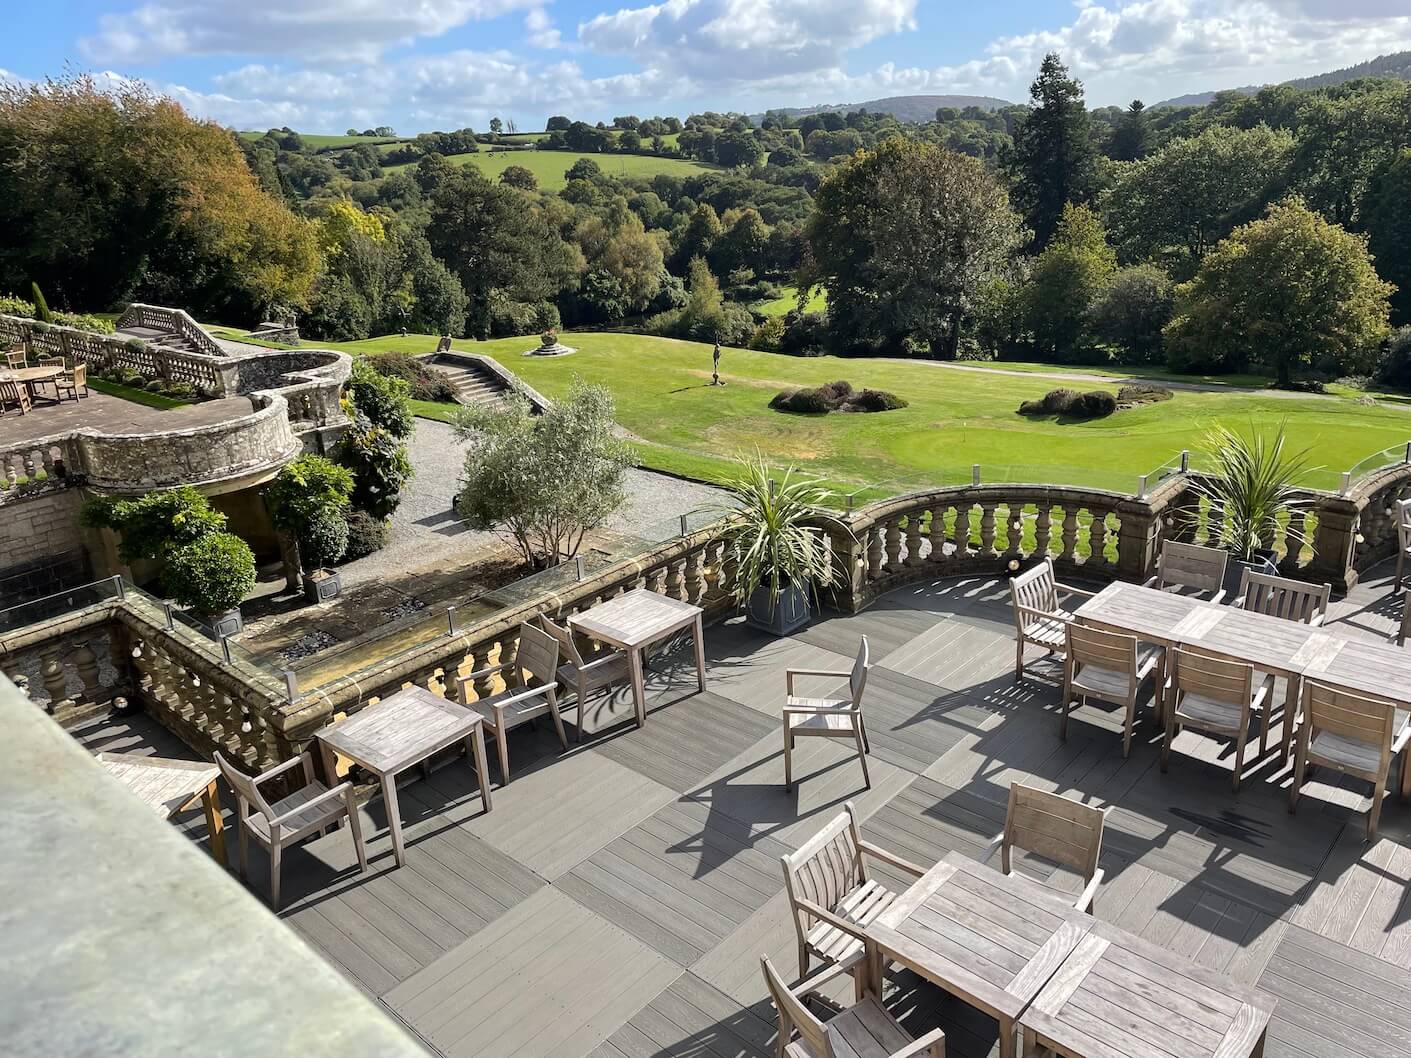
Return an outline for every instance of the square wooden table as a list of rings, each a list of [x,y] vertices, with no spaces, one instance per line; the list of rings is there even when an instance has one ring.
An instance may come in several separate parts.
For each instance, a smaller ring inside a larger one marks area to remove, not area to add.
[[[644,588],[636,588],[570,618],[569,623],[572,628],[598,641],[623,650],[628,659],[638,727],[645,723],[644,652],[648,646],[687,628],[692,628],[699,690],[705,691],[705,661],[703,643],[703,610],[699,607]]]
[[[485,810],[491,811],[491,796],[482,727],[484,718],[421,687],[411,685],[316,733],[326,777],[331,786],[336,782],[335,751],[379,777],[397,866],[405,865],[404,845],[396,788],[395,775],[464,739],[476,772]]]
[[[1041,1046],[1067,1058],[1141,1058],[1169,1054],[1187,1058],[1244,1058],[1263,1055],[1268,1024],[1277,1000],[1129,934],[1110,924],[1097,922],[1020,1018],[1027,1052]]]
[[[1068,898],[1029,879],[1005,875],[954,850],[897,898],[864,932],[874,950],[871,968],[873,994],[880,995],[883,959],[901,963],[952,995],[997,1019],[1000,1030],[1000,1054],[1005,1058],[1014,1055],[1016,1021],[1097,921],[1074,909]]]
[[[208,827],[211,854],[222,866],[228,863],[224,841],[222,812],[218,787],[219,769],[212,763],[100,751],[96,758],[104,768],[166,820],[189,807],[197,800],[201,800]]]

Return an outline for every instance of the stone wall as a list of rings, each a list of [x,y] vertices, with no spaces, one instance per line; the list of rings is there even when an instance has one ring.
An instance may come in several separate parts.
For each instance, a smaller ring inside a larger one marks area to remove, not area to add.
[[[0,520],[0,609],[83,582],[91,567],[88,533],[77,524],[82,497],[78,490],[58,490],[16,500],[5,505]]]

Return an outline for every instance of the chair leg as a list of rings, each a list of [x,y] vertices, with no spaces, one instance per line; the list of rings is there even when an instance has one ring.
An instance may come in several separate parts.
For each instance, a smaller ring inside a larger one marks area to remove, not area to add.
[[[1124,724],[1123,745],[1123,755],[1124,759],[1129,757],[1132,743],[1136,709],[1134,700],[1128,703]]]
[[[244,822],[237,814],[236,825],[238,831],[239,863],[240,877],[244,880],[248,880],[248,833]]]
[[[792,741],[791,732],[788,725],[789,721],[787,715],[784,719],[784,757],[785,791],[792,791]]]
[[[1307,763],[1306,756],[1306,749],[1301,741],[1295,753],[1295,764],[1294,775],[1290,790],[1290,797],[1288,810],[1290,814],[1295,813],[1305,775]]]
[[[800,940],[798,945],[799,977],[801,981],[808,977],[811,960],[808,947],[804,941]]]
[[[510,778],[509,755],[507,740],[507,733],[502,725],[495,728],[495,739],[497,748],[498,760],[503,784],[507,784]]]
[[[549,705],[549,710],[557,736],[564,750],[568,750],[568,742],[565,729],[555,700],[551,697]]]
[[[271,844],[269,851],[271,876],[270,877],[271,903],[272,910],[276,912],[280,909],[280,891],[281,857],[282,847],[276,842]]]
[[[1017,636],[1016,641],[1015,680],[1017,681],[1023,678],[1023,664],[1025,643],[1022,636]]]
[[[1404,548],[1398,548],[1397,564],[1394,587],[1394,591],[1398,592],[1402,591],[1405,560],[1406,553]]]
[[[1066,670],[1062,692],[1060,732],[1060,739],[1066,742],[1068,735],[1069,711],[1070,711],[1072,694],[1071,679]]]
[[[1232,792],[1237,794],[1239,791],[1248,734],[1247,729],[1240,731],[1236,743],[1232,781]]]
[[[870,741],[867,734],[865,722],[859,714],[858,721],[858,726],[861,732],[864,751],[870,754]]]
[[[1376,781],[1373,796],[1373,800],[1367,823],[1367,840],[1371,841],[1376,838],[1387,776],[1383,775]]]
[[[858,729],[854,729],[854,739],[856,743],[863,774],[865,787],[870,790],[871,786],[867,762],[867,754],[864,748],[862,733]]]
[[[1160,758],[1160,770],[1164,773],[1168,771],[1168,765],[1171,746],[1176,733],[1175,709],[1173,708],[1168,711],[1163,731],[1162,747]]]

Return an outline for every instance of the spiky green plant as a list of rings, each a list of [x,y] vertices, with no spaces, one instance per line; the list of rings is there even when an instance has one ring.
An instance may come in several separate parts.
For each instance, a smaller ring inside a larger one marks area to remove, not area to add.
[[[796,477],[796,469],[788,466],[776,479],[758,451],[753,458],[740,457],[741,474],[726,485],[732,499],[708,509],[728,520],[725,536],[727,549],[733,552],[738,569],[733,590],[737,601],[743,604],[758,586],[768,587],[770,613],[782,589],[798,586],[815,598],[819,589],[832,586],[840,580],[840,571],[831,563],[821,527],[830,522],[846,529],[842,522],[820,510],[834,494],[814,478]]]
[[[1210,541],[1247,561],[1259,550],[1273,550],[1281,520],[1286,520],[1285,535],[1290,550],[1301,549],[1309,544],[1299,519],[1292,515],[1308,507],[1309,499],[1301,494],[1297,483],[1311,471],[1307,449],[1288,453],[1284,425],[1271,437],[1252,426],[1248,435],[1237,433],[1219,425],[1208,431],[1205,445],[1209,458],[1209,470],[1194,481],[1195,492],[1209,502],[1211,525],[1219,524]]]

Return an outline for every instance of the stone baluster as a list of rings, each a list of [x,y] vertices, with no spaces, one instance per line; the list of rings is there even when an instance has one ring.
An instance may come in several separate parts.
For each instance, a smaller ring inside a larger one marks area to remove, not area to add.
[[[202,730],[218,745],[224,745],[235,733],[229,720],[222,710],[218,692],[208,678],[193,674],[192,696]]]
[[[1024,508],[1022,504],[1011,501],[1005,505],[1005,547],[1004,556],[1008,560],[1018,557],[1022,551],[1024,522],[1023,517]]]
[[[881,575],[884,555],[883,546],[883,528],[876,526],[866,529],[867,539],[867,577],[869,581],[878,579]]]
[[[1065,505],[1061,533],[1062,549],[1059,557],[1072,562],[1076,558],[1078,526],[1078,510],[1076,505],[1070,504]]]
[[[906,555],[905,564],[909,567],[917,567],[923,563],[922,546],[922,513],[919,509],[908,515],[906,529]]]
[[[18,456],[12,453],[4,457],[5,465],[5,474],[8,485],[12,487],[19,483],[20,475],[18,468]]]
[[[48,711],[52,713],[73,704],[67,693],[67,676],[61,660],[62,643],[55,641],[44,645],[40,650],[40,675],[44,690],[49,698]]]
[[[649,572],[650,582],[650,590],[659,594],[666,594],[667,568],[662,566],[654,569]]]
[[[956,559],[967,559],[971,553],[970,521],[973,504],[963,503],[957,507],[954,528],[955,555]]]
[[[1049,554],[1052,526],[1051,512],[1053,506],[1045,501],[1037,506],[1035,525],[1035,544],[1034,553],[1035,557],[1042,559]]]
[[[1091,519],[1089,527],[1089,537],[1090,553],[1088,561],[1098,565],[1107,564],[1106,547],[1106,512],[1099,509],[1090,509]]]
[[[707,590],[705,567],[706,563],[706,555],[704,546],[693,550],[687,558],[686,595],[686,601],[697,604],[703,601]]]
[[[232,695],[222,687],[216,686],[213,690],[214,701],[212,706],[214,713],[220,717],[220,723],[225,735],[222,741],[228,753],[243,758],[245,747],[249,740],[249,733],[243,730],[243,716]]]
[[[947,509],[944,505],[931,508],[928,540],[929,544],[929,551],[928,558],[931,563],[938,563],[944,560],[945,556],[946,530],[946,513]]]
[[[102,696],[102,690],[96,653],[88,641],[84,640],[77,643],[72,654],[74,665],[82,685],[82,700],[84,704],[94,703]]]
[[[884,531],[885,549],[885,568],[887,572],[893,572],[901,569],[901,550],[902,532],[899,520],[891,520],[886,523]]]
[[[986,558],[994,558],[997,553],[995,546],[996,506],[995,502],[982,502],[981,507],[980,536],[980,554]]]
[[[42,463],[37,465],[36,463],[34,450],[30,449],[23,452],[23,458],[25,477],[32,482],[37,480],[39,468],[42,467]]]
[[[685,602],[687,597],[685,571],[686,563],[683,559],[670,563],[670,572],[667,583],[668,584],[667,593],[669,597]]]
[[[474,646],[471,651],[473,662],[473,670],[478,673],[489,667],[491,651],[496,646],[495,641]],[[482,700],[492,693],[494,675],[477,675],[471,685],[477,700]]]

